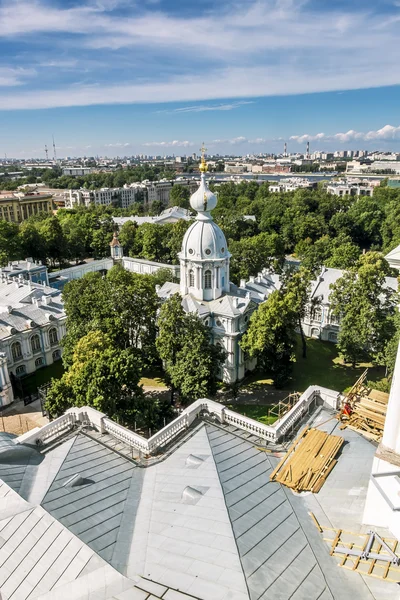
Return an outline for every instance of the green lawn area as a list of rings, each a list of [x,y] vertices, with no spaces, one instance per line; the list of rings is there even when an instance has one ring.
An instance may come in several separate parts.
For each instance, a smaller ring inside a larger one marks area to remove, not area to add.
[[[157,388],[163,388],[167,386],[164,379],[164,375],[161,369],[154,369],[152,370],[148,370],[144,371],[143,375],[140,381],[140,385]]]
[[[344,364],[338,356],[337,346],[331,343],[313,339],[307,339],[307,358],[303,359],[300,339],[299,338],[296,353],[296,360],[294,364],[292,376],[283,389],[289,391],[303,392],[311,385],[320,385],[341,392],[351,387],[366,368],[369,367],[368,379],[373,380],[381,379],[384,375],[384,367],[372,367],[371,363],[359,364],[355,369],[348,364]],[[244,383],[246,387],[255,387],[273,384],[273,380],[268,377],[268,373],[263,374],[258,372],[246,379]]]
[[[22,379],[23,393],[25,396],[36,392],[38,387],[44,384],[49,382],[53,378],[61,378],[62,374],[64,373],[64,369],[62,361],[58,360],[51,365],[44,367],[29,375]]]
[[[227,405],[227,409],[228,408],[238,413],[258,421],[264,424],[269,425],[274,423],[278,418],[275,416],[268,417],[268,406],[259,405],[241,404],[236,404],[236,403],[232,405]]]

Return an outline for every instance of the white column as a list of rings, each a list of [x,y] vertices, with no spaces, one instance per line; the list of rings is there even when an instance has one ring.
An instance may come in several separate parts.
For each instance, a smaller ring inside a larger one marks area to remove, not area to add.
[[[397,353],[395,367],[390,392],[385,423],[384,432],[382,440],[382,445],[400,454],[400,344],[399,344]]]

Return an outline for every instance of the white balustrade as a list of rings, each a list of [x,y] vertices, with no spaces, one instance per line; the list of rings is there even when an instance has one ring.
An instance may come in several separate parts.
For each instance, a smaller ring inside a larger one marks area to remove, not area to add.
[[[150,452],[149,451],[149,447],[147,439],[132,431],[116,423],[110,419],[104,416],[103,421],[104,432],[105,431],[125,443],[129,446],[132,446],[146,453]]]
[[[44,444],[71,429],[78,423],[89,424],[102,433],[106,432],[129,446],[137,449],[146,454],[151,454],[163,447],[191,425],[195,419],[199,417],[203,410],[218,417],[221,423],[226,423],[248,432],[268,442],[277,442],[308,412],[310,404],[318,397],[333,408],[338,401],[339,394],[335,391],[311,385],[302,395],[290,411],[272,425],[265,425],[257,421],[228,409],[222,404],[205,398],[197,400],[188,407],[175,419],[148,439],[114,422],[104,414],[90,407],[74,408],[68,410],[64,415],[39,429],[32,431],[32,435],[26,434],[16,439],[15,443],[35,443],[39,438]]]

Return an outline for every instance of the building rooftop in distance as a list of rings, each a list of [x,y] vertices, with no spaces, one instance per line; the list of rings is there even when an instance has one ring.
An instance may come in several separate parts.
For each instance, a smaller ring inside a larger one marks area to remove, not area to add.
[[[297,495],[268,478],[278,460],[259,448],[260,438],[231,425],[199,420],[165,454],[146,463],[136,460],[125,444],[112,437],[112,428],[105,434],[87,427],[69,430],[59,437],[55,421],[53,442],[44,447],[28,443],[14,436],[0,433],[0,588],[3,600],[77,600],[83,598],[102,600],[314,600],[386,600],[396,597],[397,586],[339,569],[307,511],[312,510],[322,522],[333,527],[353,526],[357,532],[361,529],[361,515],[375,446],[351,430],[340,431],[332,412],[320,407],[310,419],[314,425],[343,436],[347,443],[337,465],[320,494]]]

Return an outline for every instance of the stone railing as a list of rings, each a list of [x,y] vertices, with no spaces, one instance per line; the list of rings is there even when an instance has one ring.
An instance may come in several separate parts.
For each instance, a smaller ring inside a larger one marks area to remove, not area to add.
[[[15,443],[23,443],[30,444],[45,445],[56,439],[62,435],[73,429],[77,421],[76,416],[72,413],[65,413],[64,415],[45,425],[40,428],[37,428],[22,435],[15,439]]]
[[[301,396],[298,401],[286,415],[272,425],[266,425],[228,409],[224,405],[208,399],[200,399],[193,403],[187,408],[175,419],[148,439],[114,422],[104,414],[90,407],[74,408],[70,409],[61,417],[44,426],[17,438],[14,442],[32,444],[37,443],[46,444],[70,430],[76,425],[91,426],[103,433],[107,433],[129,446],[149,455],[164,447],[180,433],[185,430],[203,413],[215,416],[219,421],[246,431],[268,442],[275,443],[291,431],[293,427],[309,410],[310,405],[318,399],[327,405],[336,408],[340,397],[337,392],[311,385]]]
[[[104,432],[106,432],[118,439],[129,446],[133,447],[142,451],[147,454],[149,451],[149,447],[148,440],[139,435],[132,431],[116,423],[110,419],[104,416],[103,420],[103,424]]]

